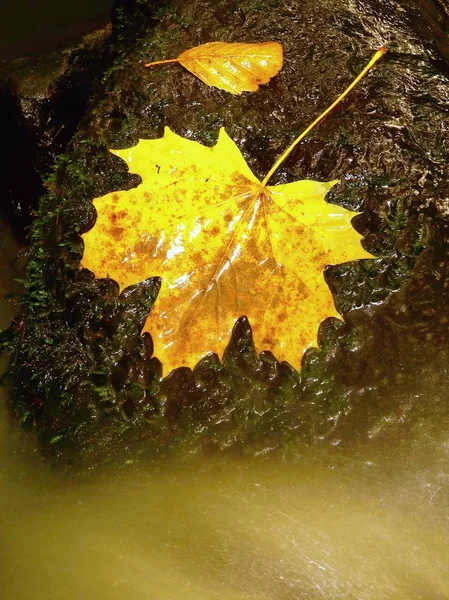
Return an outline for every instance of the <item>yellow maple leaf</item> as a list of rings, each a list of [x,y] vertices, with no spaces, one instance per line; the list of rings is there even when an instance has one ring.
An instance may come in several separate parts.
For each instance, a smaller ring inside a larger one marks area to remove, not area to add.
[[[162,288],[142,330],[151,332],[156,353],[166,372],[180,366],[192,366],[208,352],[223,353],[236,319],[246,314],[252,326],[255,345],[258,350],[267,350],[298,368],[304,348],[316,344],[318,324],[326,317],[338,316],[332,296],[324,280],[323,270],[326,265],[372,257],[360,246],[360,236],[350,225],[355,213],[325,201],[325,194],[336,182],[299,181],[283,185],[267,186],[270,177],[299,141],[343,98],[386,50],[381,49],[346,91],[295,140],[261,182],[252,173],[236,145],[222,128],[215,147],[207,147],[177,135],[167,128],[163,137],[155,140],[141,140],[134,148],[111,151],[127,162],[131,171],[142,176],[142,183],[135,189],[110,193],[93,201],[98,215],[95,227],[83,235],[85,245],[82,266],[92,270],[97,277],[113,277],[123,288],[153,276],[162,276]]]
[[[234,94],[239,94],[244,91],[256,91],[259,85],[266,83],[280,71],[283,61],[283,53],[282,46],[276,42],[252,43],[236,43],[212,42],[189,49],[180,54],[176,59],[161,60],[145,64],[145,68],[168,63],[179,63],[201,80],[208,85],[219,88]]]

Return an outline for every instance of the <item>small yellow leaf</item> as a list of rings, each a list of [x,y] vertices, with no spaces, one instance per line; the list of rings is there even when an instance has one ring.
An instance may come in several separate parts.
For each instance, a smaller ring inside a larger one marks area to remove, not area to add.
[[[280,71],[283,61],[283,53],[282,46],[276,42],[254,43],[250,44],[236,43],[212,42],[192,48],[182,53],[178,58],[147,63],[144,67],[149,67],[157,65],[178,62],[209,86],[214,86],[234,94],[239,94],[244,91],[256,91],[259,85],[266,83]]]

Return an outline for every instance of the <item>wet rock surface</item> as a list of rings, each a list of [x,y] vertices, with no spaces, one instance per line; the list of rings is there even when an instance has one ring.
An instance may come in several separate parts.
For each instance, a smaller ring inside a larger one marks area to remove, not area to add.
[[[155,6],[144,2],[119,4],[115,58],[94,87],[84,112],[48,180],[31,233],[31,248],[21,322],[3,334],[4,344],[12,353],[13,407],[24,423],[37,430],[44,445],[65,461],[77,456],[91,462],[119,453],[127,457],[142,452],[160,454],[174,449],[302,456],[324,444],[341,448],[388,439],[397,442],[430,423],[448,422],[448,209],[449,102],[446,58],[432,36],[423,34],[402,2],[318,0],[209,0],[187,0]],[[327,267],[325,275],[344,320],[328,319],[320,326],[319,347],[306,351],[300,374],[268,353],[255,354],[247,319],[239,320],[222,361],[209,354],[193,370],[179,369],[160,382],[161,364],[152,354],[152,338],[138,335],[144,318],[155,299],[163,273],[148,272],[149,280],[120,294],[114,281],[96,279],[78,266],[83,250],[80,235],[96,221],[91,200],[112,190],[128,189],[139,182],[107,148],[127,148],[142,138],[158,138],[167,124],[176,133],[208,145],[215,144],[220,126],[225,126],[256,175],[262,178],[286,146],[346,87],[381,44],[388,43],[389,53],[343,104],[298,146],[271,182],[283,183],[306,178],[322,180],[341,179],[326,199],[361,213],[354,222],[374,260]],[[259,92],[235,97],[205,85],[177,65],[145,71],[144,62],[176,56],[187,48],[214,40],[245,42],[275,40],[284,45],[285,63],[281,73]],[[137,41],[129,32],[144,19]],[[422,3],[413,7],[419,20]]]

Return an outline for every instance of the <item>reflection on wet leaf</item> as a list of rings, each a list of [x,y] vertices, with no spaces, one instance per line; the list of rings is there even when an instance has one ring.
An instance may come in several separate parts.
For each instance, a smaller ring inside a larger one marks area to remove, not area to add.
[[[283,53],[282,46],[276,42],[254,43],[250,44],[238,43],[212,42],[188,49],[175,59],[163,60],[147,63],[145,67],[151,67],[157,65],[178,62],[209,86],[213,86],[238,95],[244,91],[256,91],[260,85],[266,83],[280,71],[283,61]]]

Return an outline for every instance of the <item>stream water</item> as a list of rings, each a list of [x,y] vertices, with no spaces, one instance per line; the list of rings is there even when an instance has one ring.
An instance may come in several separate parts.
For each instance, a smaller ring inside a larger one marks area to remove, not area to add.
[[[382,446],[341,459],[339,466],[288,464],[265,462],[191,458],[178,463],[127,465],[79,475],[53,471],[41,457],[31,437],[10,420],[2,395],[0,418],[0,587],[2,600],[145,600],[253,600],[352,599],[433,600],[449,598],[449,530],[447,497],[447,455],[449,443],[442,430],[430,439],[424,432],[397,456]],[[4,225],[1,231],[1,327],[7,324],[15,309],[3,296],[13,286],[15,246]]]

